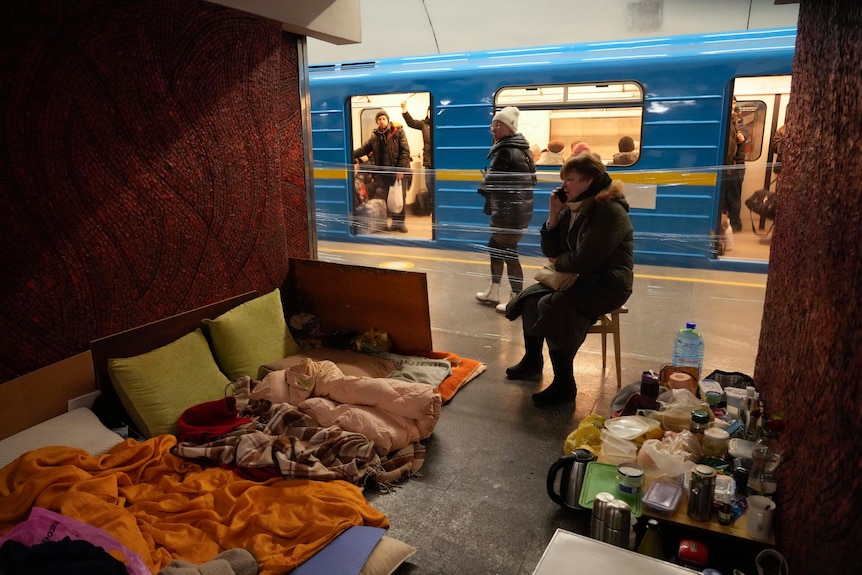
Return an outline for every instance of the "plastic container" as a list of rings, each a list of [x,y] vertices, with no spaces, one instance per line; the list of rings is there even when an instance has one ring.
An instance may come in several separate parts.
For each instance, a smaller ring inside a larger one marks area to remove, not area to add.
[[[678,367],[692,367],[697,369],[698,376],[697,380],[699,383],[702,372],[704,351],[704,342],[699,332],[695,329],[696,325],[694,322],[686,322],[686,328],[680,330],[677,335],[673,346],[672,365]]]
[[[643,505],[654,511],[664,515],[670,515],[675,511],[680,501],[682,493],[682,487],[678,484],[673,484],[662,481],[653,481],[644,494],[642,501]]]
[[[752,454],[755,444],[754,442],[739,438],[731,438],[728,443],[728,453],[735,458],[752,459]]]

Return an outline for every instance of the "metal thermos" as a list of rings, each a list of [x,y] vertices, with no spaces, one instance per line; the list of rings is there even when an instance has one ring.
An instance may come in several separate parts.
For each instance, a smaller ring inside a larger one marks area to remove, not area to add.
[[[603,541],[616,546],[626,549],[630,549],[632,524],[631,521],[632,516],[630,506],[624,501],[615,499],[606,504],[604,515],[604,534]]]
[[[691,474],[688,507],[688,515],[692,520],[704,522],[710,519],[714,496],[716,477],[716,471],[711,467],[706,465],[698,464],[692,469]]]
[[[601,492],[595,495],[593,505],[593,509],[591,518],[590,537],[600,541],[604,541],[603,537],[605,536],[604,529],[604,515],[607,504],[615,499],[612,493],[606,492]]]

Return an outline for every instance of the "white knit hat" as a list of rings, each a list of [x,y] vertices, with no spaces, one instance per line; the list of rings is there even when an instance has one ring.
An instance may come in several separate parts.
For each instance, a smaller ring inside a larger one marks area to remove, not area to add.
[[[517,107],[508,106],[497,112],[494,116],[492,121],[498,121],[510,128],[512,132],[517,132],[518,128],[518,123],[520,112]]]

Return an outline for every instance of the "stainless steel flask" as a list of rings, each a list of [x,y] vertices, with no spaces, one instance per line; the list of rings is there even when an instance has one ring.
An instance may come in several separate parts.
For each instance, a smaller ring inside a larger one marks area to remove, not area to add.
[[[714,495],[716,476],[716,472],[712,467],[705,465],[699,464],[694,466],[691,472],[688,506],[687,514],[692,520],[704,522],[710,519]]]

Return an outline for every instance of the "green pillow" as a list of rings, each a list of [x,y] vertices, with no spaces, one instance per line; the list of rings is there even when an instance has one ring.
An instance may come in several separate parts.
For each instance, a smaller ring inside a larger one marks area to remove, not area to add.
[[[200,328],[167,345],[137,356],[108,360],[109,374],[120,399],[135,424],[146,437],[169,433],[176,434],[178,420],[183,411],[192,406],[224,397],[224,390],[229,381],[219,369],[213,357],[206,339]]]
[[[261,366],[296,353],[301,350],[291,335],[284,317],[279,288],[274,291],[246,302],[219,316],[213,320],[205,319],[203,323],[207,326],[217,362],[232,381],[245,375],[259,380]]]

